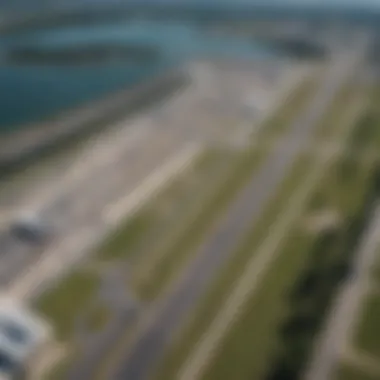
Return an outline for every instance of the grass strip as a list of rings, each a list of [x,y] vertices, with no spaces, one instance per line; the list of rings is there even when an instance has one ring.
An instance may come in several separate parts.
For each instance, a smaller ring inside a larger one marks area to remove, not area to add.
[[[218,189],[211,200],[202,210],[194,222],[186,230],[183,235],[178,237],[173,243],[170,250],[156,266],[147,282],[140,284],[135,284],[139,294],[145,299],[153,299],[160,293],[180,267],[184,266],[190,255],[210,230],[210,226],[217,221],[231,200],[242,186],[248,181],[250,175],[257,166],[261,162],[256,151],[249,151],[242,154],[238,159],[232,171],[233,175],[226,179],[224,186]]]
[[[56,284],[52,289],[43,294],[35,302],[34,307],[55,326],[57,337],[63,340],[71,339],[74,325],[77,318],[84,310],[86,305],[90,305],[92,300],[96,295],[100,285],[100,278],[96,273],[88,271],[83,268],[67,276]],[[161,200],[163,196],[168,195],[164,193],[160,195],[132,219],[127,221],[112,235],[108,238],[100,248],[94,258],[103,260],[116,259],[129,256],[136,252],[138,245],[145,240],[154,220],[153,215],[148,213],[152,206]],[[194,168],[195,172],[201,169],[207,164],[207,169],[209,169],[211,163],[215,163],[215,159],[219,159],[219,155],[214,152],[208,154],[203,156]],[[167,191],[172,194],[172,189],[168,187]]]
[[[140,260],[134,263],[134,278],[133,282],[138,285],[151,280],[151,274],[156,268],[160,261],[169,259],[168,255],[176,253],[172,251],[173,242],[177,241],[187,234],[189,226],[197,222],[205,207],[210,203],[226,182],[226,178],[229,177],[235,168],[234,163],[239,159],[239,155],[233,154],[226,152],[227,157],[223,157],[215,166],[213,172],[209,172],[209,178],[205,178],[204,181],[200,182],[198,191],[192,191],[192,197],[178,209],[167,228],[166,233],[162,235],[158,242],[148,254],[140,256]]]
[[[67,336],[72,325],[72,318],[80,302],[74,302],[71,304],[67,301],[66,314],[70,314],[70,318],[60,318],[56,313],[61,309],[57,306],[61,304],[60,298],[66,299],[66,294],[72,292],[64,289],[72,289],[74,284],[82,281],[68,278],[68,284],[64,283],[54,292],[49,293],[40,299],[37,306],[46,315],[53,319],[58,318],[59,331],[61,331],[60,336]],[[134,220],[129,222],[125,225],[112,237],[106,242],[100,250],[103,254],[103,258],[113,256],[110,252],[118,252],[132,250],[137,241],[146,234],[142,232],[146,228],[144,216],[140,215]],[[238,178],[241,176],[240,180],[243,181],[244,172],[252,170],[256,163],[254,158],[257,154],[250,152],[243,160],[244,164],[237,172],[233,181],[229,181],[228,185],[229,191],[222,191],[209,208],[218,210],[224,199],[229,198],[226,194],[230,192],[234,192],[233,188],[237,186]],[[280,127],[285,128],[285,124],[289,122],[298,113],[300,105],[298,103],[297,109],[291,113],[289,112],[290,104],[283,108],[287,113],[284,117],[275,119],[273,122],[275,124],[272,128],[276,128]],[[188,244],[191,245],[194,238],[194,230],[193,233],[188,235]],[[163,286],[165,282],[165,277],[161,271],[159,277]],[[297,104],[301,98],[306,98],[304,93],[297,99]],[[83,293],[79,298],[83,301],[86,297]],[[82,287],[74,286],[78,289],[82,289]],[[88,295],[92,292],[84,292]],[[271,129],[270,125],[266,126]],[[205,220],[204,224],[208,224]]]
[[[192,201],[192,198],[198,198],[200,193],[196,186],[189,184],[190,180],[199,181],[210,175],[221,158],[221,153],[211,149],[205,151],[197,160],[167,187],[153,198],[139,211],[131,218],[128,217],[106,240],[99,248],[96,256],[98,260],[105,261],[123,259],[139,259],[144,249],[150,250],[152,248],[146,246],[155,246],[157,238],[161,238],[169,233],[173,224],[180,222],[181,215],[163,215],[162,206],[170,203],[171,208],[180,208],[185,201],[186,204]]]
[[[228,379],[232,377],[243,378],[249,377],[258,378],[263,375],[271,355],[278,342],[278,337],[276,330],[287,314],[288,300],[284,297],[286,285],[290,286],[295,281],[296,273],[300,274],[305,263],[305,254],[313,245],[314,239],[301,235],[294,238],[294,244],[285,250],[290,255],[282,255],[283,261],[280,265],[277,273],[273,268],[273,278],[268,281],[268,286],[263,285],[263,295],[260,299],[260,289],[257,295],[259,300],[250,307],[251,312],[247,312],[247,315],[242,317],[238,324],[233,330],[232,337],[226,339],[218,358],[210,368],[209,372],[206,372],[205,379]],[[159,371],[158,380],[175,378],[178,367],[187,355],[194,342],[202,336],[200,332],[205,330],[215,314],[217,307],[209,298],[206,304],[208,308],[206,312],[201,312],[203,318],[208,319],[203,328],[189,328],[187,338],[181,339],[181,344],[175,346]],[[253,233],[252,242],[247,246],[254,247],[255,243],[255,238]],[[230,275],[233,268],[233,263],[228,269],[226,276]],[[225,293],[221,283],[220,287],[221,299]],[[284,282],[280,281],[284,275]],[[235,280],[230,280],[231,285]],[[237,377],[236,371],[240,372]],[[325,180],[329,181],[326,175]],[[292,259],[296,260],[291,264]],[[330,122],[334,121],[330,117]],[[289,262],[289,267],[285,266]],[[230,372],[233,367],[233,373]]]
[[[35,302],[34,307],[50,322],[54,325],[56,337],[60,340],[68,340],[72,337],[73,331],[77,317],[96,294],[100,285],[100,280],[98,276],[93,273],[76,271],[68,276],[57,284],[52,290],[44,294]]]
[[[362,317],[360,322],[359,327],[354,338],[355,346],[367,352],[376,358],[376,357],[380,359],[380,327],[379,323],[380,315],[380,292],[369,295],[365,302]]]
[[[284,133],[298,115],[302,109],[304,109],[314,94],[318,84],[319,75],[313,75],[305,80],[295,89],[288,95],[284,101],[274,113],[271,117],[268,118],[261,127],[258,135],[253,134],[252,138],[255,140],[262,138],[271,138],[276,137]]]
[[[203,307],[208,311],[203,311],[201,305],[199,314],[201,315],[195,318],[196,321],[186,330],[184,338],[171,350],[159,371],[158,377],[160,380],[166,378],[174,378],[179,365],[188,354],[193,342],[200,338],[201,332],[205,330],[213,318],[218,307],[212,299],[221,301],[224,297],[226,290],[235,282],[236,272],[232,270],[235,266],[230,263],[224,275],[227,279],[230,275],[230,280],[223,279],[215,292],[216,296],[213,297],[209,296],[204,299],[208,299]],[[267,220],[265,215],[259,226],[255,228],[253,233],[248,240],[246,247],[249,247],[247,251],[251,254],[256,244],[261,241],[262,237],[269,229],[274,217],[278,212],[278,201],[272,201],[272,208],[267,211],[269,216]],[[241,270],[248,258],[243,254],[237,254],[237,257],[243,257],[241,262],[237,259],[238,266]],[[303,173],[302,160],[300,166],[293,169],[295,172],[294,176],[298,177],[297,170]],[[290,181],[289,189],[293,190],[295,184]],[[287,198],[286,191],[282,191],[281,195]],[[309,167],[304,161],[303,163],[305,168]],[[276,119],[274,122],[274,129],[276,129]]]
[[[287,294],[305,265],[307,260],[307,253],[312,246],[314,240],[302,231],[296,229],[282,249],[283,251],[261,283],[259,288],[254,292],[249,300],[241,317],[225,337],[223,346],[220,347],[219,351],[205,373],[204,378],[210,380],[216,379],[221,380],[234,378],[243,379],[247,378],[260,379],[269,367],[272,354],[278,343],[278,329],[290,311],[287,301]]]
[[[376,152],[380,146],[380,112],[378,108],[378,104],[372,101],[372,105],[369,109],[361,118],[350,138],[350,147],[353,153],[358,155],[366,153],[368,151]]]
[[[76,320],[97,293],[100,285],[100,278],[96,273],[88,271],[83,268],[73,273],[68,275],[56,284],[52,289],[41,295],[35,302],[34,307],[53,324],[56,330],[57,338],[63,340],[71,339],[74,326]],[[110,260],[126,257],[136,251],[138,244],[146,238],[155,220],[152,214],[147,213],[151,209],[151,204],[149,204],[133,218],[127,221],[113,234],[103,243],[95,255],[95,259]],[[208,154],[202,156],[194,167],[195,171],[202,169],[206,164],[210,165],[210,157],[217,158],[217,156]],[[164,194],[160,195],[153,202],[160,202],[161,197],[166,195],[164,190]],[[170,188],[166,191],[171,192]]]
[[[115,260],[128,257],[132,253],[133,253],[142,240],[147,236],[153,227],[153,221],[145,211],[145,210],[135,215],[132,219],[129,219],[124,223],[102,243],[96,255],[96,258],[101,261]]]
[[[310,163],[310,157],[306,156],[298,162],[281,187],[274,199],[265,210],[259,225],[254,225],[251,232],[241,246],[232,260],[226,264],[200,303],[189,322],[170,349],[157,373],[157,380],[175,379],[177,370],[186,358],[196,342],[212,321],[223,302],[226,294],[239,277],[246,264],[252,257],[263,238],[267,234],[281,209],[286,206],[288,200],[297,185],[302,179],[308,170]]]
[[[380,287],[380,249],[378,249],[376,253],[376,259],[374,265],[371,269],[371,273],[372,279],[376,282],[374,283],[378,283]]]
[[[341,364],[340,366],[334,375],[332,380],[379,380],[379,376],[369,374],[351,365],[347,364]]]
[[[150,290],[148,287],[148,294],[149,292],[153,292],[151,293],[150,294],[152,297],[152,293],[155,294],[153,293],[157,290],[155,289],[150,288]],[[177,253],[179,252],[173,249],[173,253]],[[191,236],[189,240],[193,240],[193,236],[189,235]],[[248,152],[248,154],[254,154],[254,152]],[[291,116],[295,117],[297,113],[294,113],[295,114]],[[288,107],[284,108],[286,109],[290,108]],[[181,249],[182,249],[182,247],[178,247]],[[122,345],[121,343],[120,346]],[[107,358],[110,359],[112,358]],[[298,109],[297,111],[299,111]],[[231,180],[230,182],[232,182]],[[188,241],[187,239],[186,241]],[[123,341],[125,341],[124,339]],[[106,367],[108,367],[107,365]]]
[[[109,236],[101,246],[96,256],[101,260],[111,260],[128,257],[132,254],[138,251],[139,244],[143,241],[151,240],[147,236],[154,227],[155,220],[154,215],[151,211],[153,205],[161,202],[162,198],[166,198],[168,194],[165,193],[157,197],[131,219],[127,219],[113,234]],[[199,160],[195,165],[195,171],[209,169],[218,157],[215,151],[207,151]],[[50,298],[48,294],[41,298],[40,302],[43,304]],[[67,281],[74,283],[78,280],[69,277]],[[304,95],[305,87],[300,86],[304,89],[299,91]],[[289,105],[283,109],[288,113]],[[166,192],[172,192],[172,186]],[[55,292],[53,297],[60,295]],[[66,285],[70,289],[70,284]],[[300,101],[296,98],[297,103]],[[62,287],[66,287],[63,283]],[[304,84],[303,86],[309,87]],[[57,292],[61,292],[59,289]]]
[[[316,135],[316,139],[321,142],[336,138],[337,131],[341,126],[342,114],[347,113],[347,109],[349,109],[350,105],[355,103],[357,101],[358,91],[357,87],[349,83],[340,90],[335,98],[321,124],[317,131]]]
[[[109,321],[111,317],[109,308],[104,305],[100,304],[96,304],[93,308],[90,309],[85,317],[86,328],[90,333],[99,332],[103,330]]]
[[[340,281],[341,267],[350,257],[347,246],[354,247],[355,241],[345,241],[345,245],[340,244],[339,234],[332,244],[323,243],[318,235],[308,235],[297,230],[278,260],[273,266],[267,276],[267,280],[263,280],[259,289],[247,305],[247,310],[226,336],[224,344],[203,377],[209,380],[217,379],[219,380],[228,379],[232,376],[239,378],[261,378],[265,375],[270,376],[264,378],[284,378],[287,369],[280,366],[285,364],[294,370],[294,377],[305,363],[304,358],[308,357],[315,333],[317,332],[332,295]],[[306,288],[305,281],[313,278],[317,280],[318,287],[313,295],[308,297],[306,304],[301,295],[289,297],[290,290],[294,290],[292,284],[304,292]],[[290,323],[309,316],[314,316],[313,322],[306,330],[297,323],[298,335],[279,335],[280,328],[290,327]],[[285,356],[280,356],[274,367],[271,361],[276,348],[281,352],[285,352]],[[345,232],[356,239],[360,234],[360,230],[355,231],[351,228]],[[363,198],[357,213],[363,212]],[[360,227],[363,223],[358,219],[360,226],[356,223],[355,228]],[[327,185],[327,175],[323,182]],[[267,372],[271,368],[275,373]],[[234,367],[234,374],[230,371]],[[325,256],[320,254],[325,251]],[[302,354],[296,350],[302,350]],[[368,193],[368,183],[366,187]],[[316,315],[320,316],[317,320]]]
[[[316,194],[313,200],[313,207],[315,210],[322,209],[332,209],[340,214],[343,219],[347,217],[354,216],[358,211],[361,206],[363,197],[367,189],[366,185],[371,178],[372,172],[373,162],[367,161],[368,162],[358,161],[355,157],[349,156],[342,156],[340,160],[332,164],[327,172],[325,181],[320,183],[316,190]]]
[[[238,160],[234,174],[212,200],[209,205],[204,208],[201,213],[182,236],[179,236],[167,253],[163,255],[164,259],[155,267],[155,273],[152,273],[147,283],[140,285],[136,285],[139,293],[143,298],[152,299],[158,295],[179,268],[184,265],[191,253],[200,242],[209,230],[210,226],[225,209],[230,201],[245,182],[249,178],[249,174],[262,162],[268,150],[263,150],[258,152],[254,151],[242,154],[242,158]],[[300,85],[285,102],[275,114],[274,117],[269,119],[261,129],[261,133],[255,136],[256,139],[264,138],[271,135],[273,142],[283,134],[306,105],[310,98],[314,93],[317,83],[317,76],[313,76]]]

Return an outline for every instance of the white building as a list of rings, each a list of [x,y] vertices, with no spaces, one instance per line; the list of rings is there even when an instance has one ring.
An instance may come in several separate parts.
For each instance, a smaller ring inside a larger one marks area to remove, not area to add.
[[[0,380],[4,380],[13,379],[14,375],[20,368],[28,370],[43,352],[50,340],[52,332],[49,326],[41,319],[33,313],[24,305],[20,302],[7,296],[0,296]]]

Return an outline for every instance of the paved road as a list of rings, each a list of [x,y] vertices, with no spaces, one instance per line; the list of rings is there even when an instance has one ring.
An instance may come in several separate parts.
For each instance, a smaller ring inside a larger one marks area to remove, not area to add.
[[[336,298],[337,301],[332,309],[314,356],[306,373],[305,380],[326,380],[330,379],[339,363],[340,357],[349,339],[361,306],[361,302],[368,290],[370,269],[376,256],[377,249],[380,242],[380,203],[374,209],[372,219],[359,245],[353,266],[353,272],[349,279],[343,283],[341,288]]]
[[[288,141],[296,141],[300,146],[307,142],[321,117],[352,69],[352,65],[355,60],[353,55],[344,54],[336,59],[307,111],[294,123],[285,139],[280,142],[272,154],[254,177],[243,190],[239,197],[228,212],[226,218],[210,236],[201,248],[195,259],[177,285],[169,295],[157,305],[157,314],[146,322],[137,339],[132,346],[112,378],[116,380],[122,379],[145,380],[161,357],[174,332],[179,328],[183,320],[193,307],[222,265],[231,257],[238,242],[248,231],[253,222],[259,218],[264,207],[273,195],[277,187],[287,174],[289,169],[298,153],[298,149],[288,150]]]

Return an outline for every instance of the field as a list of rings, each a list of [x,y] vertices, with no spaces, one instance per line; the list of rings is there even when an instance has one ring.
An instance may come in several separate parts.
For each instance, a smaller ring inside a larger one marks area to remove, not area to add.
[[[217,221],[236,193],[253,174],[255,170],[270,151],[270,146],[253,146],[243,150],[233,150],[220,147],[208,148],[201,157],[162,192],[149,202],[131,219],[125,221],[104,243],[86,264],[43,295],[36,303],[36,308],[56,326],[58,339],[70,344],[76,340],[74,331],[77,319],[87,313],[89,306],[95,302],[103,285],[102,271],[113,265],[125,270],[124,287],[126,294],[132,290],[145,303],[158,297],[171,283],[189,261],[204,237],[213,225]],[[316,82],[305,82],[286,102],[286,107],[280,107],[276,117],[269,119],[257,138],[270,139],[273,143],[286,132],[287,127],[305,106],[309,97],[313,94]],[[89,316],[89,321],[95,320],[95,325],[103,325],[104,314],[103,310],[93,318]]]
[[[260,243],[263,239],[274,222],[280,210],[284,208],[294,190],[294,186],[301,181],[308,168],[308,160],[301,160],[299,165],[294,168],[293,172],[281,188],[278,194],[264,214],[261,220],[260,226],[253,232],[241,246],[231,262],[229,262],[203,299],[194,314],[189,320],[188,325],[178,338],[176,343],[174,344],[162,366],[158,371],[158,379],[174,379],[179,366],[185,359],[188,355],[196,340],[200,338],[202,334],[215,317],[222,306],[226,296],[229,290],[237,280],[242,272],[248,261],[253,258]],[[247,350],[247,345],[241,342],[252,342],[252,335],[247,333],[252,329],[254,322],[253,320],[249,330],[245,331],[243,340],[237,345],[231,341],[229,346],[234,353],[236,348],[241,347],[236,353],[243,361],[252,349]],[[258,338],[257,343],[261,348],[254,361],[252,357],[247,358],[252,365],[253,360],[256,364],[262,363],[262,356],[265,352],[262,341]],[[270,324],[265,306],[261,305],[255,312],[255,316],[260,320],[264,317],[265,321]],[[268,295],[272,292],[271,297],[273,297],[273,289],[266,288],[262,291]],[[232,357],[227,361],[226,366],[227,368],[233,361]],[[245,367],[233,368],[234,371],[244,370]],[[262,332],[262,325],[256,324],[260,329]],[[245,355],[240,355],[242,350],[245,350]],[[230,372],[224,373],[227,379]],[[254,328],[252,334],[259,332]],[[275,312],[272,316],[277,319]],[[267,334],[266,339],[271,339]],[[223,346],[227,347],[227,343]]]
[[[342,364],[339,369],[338,369],[334,378],[334,380],[378,380],[380,376],[368,374],[361,370],[351,366]]]
[[[375,290],[373,295],[372,293],[366,301],[365,304],[362,317],[355,341],[355,346],[364,351],[375,357],[380,361],[380,326],[378,322],[380,317],[380,292],[378,295]]]
[[[363,300],[357,322],[354,327],[352,339],[348,344],[349,355],[344,355],[339,367],[334,376],[334,380],[352,379],[359,380],[375,380],[380,379],[380,332],[378,326],[378,320],[380,316],[380,293],[378,292],[379,270],[379,255],[377,250],[374,264],[368,274],[368,286],[366,295]],[[380,143],[379,126],[380,120],[379,103],[380,99],[379,94],[379,89],[375,87],[372,97],[372,103],[369,111],[363,118],[351,140],[352,151],[356,154],[363,157],[363,163],[371,161],[378,160],[379,156],[377,151]],[[355,194],[362,192],[358,183]]]
[[[299,218],[299,222],[291,227],[285,242],[281,244],[277,258],[258,284],[239,315],[215,351],[210,353],[210,357],[205,370],[198,378],[213,379],[229,379],[233,376],[240,379],[251,378],[263,378],[274,359],[275,352],[280,352],[284,341],[280,339],[278,331],[291,316],[288,296],[301,274],[308,270],[313,253],[317,255],[322,247],[316,248],[320,239],[300,227],[307,216],[326,207],[335,209],[344,214],[356,213],[361,205],[371,167],[369,163],[359,164],[351,179],[342,183],[341,177],[335,175],[340,171],[345,159],[341,158],[327,170],[319,185],[315,188],[309,205]],[[197,353],[197,342],[202,342],[216,317],[223,312],[224,301],[238,281],[249,261],[254,259],[266,237],[273,232],[273,227],[297,188],[301,186],[306,175],[313,165],[315,155],[308,155],[307,159],[301,158],[281,188],[276,198],[271,202],[258,225],[252,227],[252,231],[227,267],[220,275],[182,332],[178,336],[162,364],[156,371],[157,380],[175,379],[180,371],[188,375],[190,366],[186,359]],[[356,93],[347,94],[347,89],[340,94],[315,135],[318,143],[323,135],[325,139],[338,138],[345,132],[347,108],[347,98],[357,101]],[[335,265],[340,256],[336,253],[336,260],[326,261],[323,265]],[[342,197],[347,188],[347,192],[352,195]],[[334,251],[338,248],[331,247],[329,249]],[[334,132],[327,128],[328,124]]]

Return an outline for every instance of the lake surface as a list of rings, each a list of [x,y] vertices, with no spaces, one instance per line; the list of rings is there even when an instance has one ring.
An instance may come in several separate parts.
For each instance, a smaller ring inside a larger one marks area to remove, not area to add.
[[[169,67],[189,58],[207,56],[238,56],[250,59],[264,58],[276,54],[267,48],[249,41],[207,35],[195,26],[179,24],[162,24],[155,22],[135,22],[120,24],[62,28],[12,36],[0,37],[0,130],[10,130],[20,128],[27,123],[43,120],[63,111],[102,97],[112,92],[137,83],[148,78]],[[14,46],[45,47],[64,48],[70,46],[85,46],[92,43],[111,44],[140,44],[158,47],[163,54],[159,62],[149,62],[137,65],[125,62],[107,63],[103,65],[71,66],[34,66],[30,65],[14,66],[1,64],[1,53]]]

